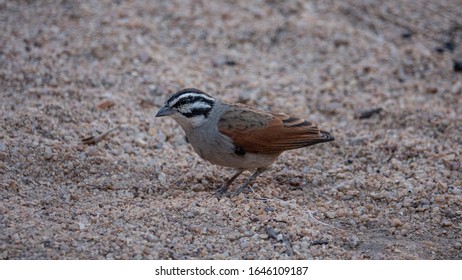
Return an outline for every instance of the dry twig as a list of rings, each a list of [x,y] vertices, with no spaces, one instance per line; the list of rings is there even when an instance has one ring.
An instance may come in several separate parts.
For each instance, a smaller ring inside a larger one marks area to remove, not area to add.
[[[97,143],[107,136],[110,133],[119,128],[120,127],[115,127],[99,135],[95,136],[91,136],[84,138],[81,139],[82,143],[88,145],[93,145]]]

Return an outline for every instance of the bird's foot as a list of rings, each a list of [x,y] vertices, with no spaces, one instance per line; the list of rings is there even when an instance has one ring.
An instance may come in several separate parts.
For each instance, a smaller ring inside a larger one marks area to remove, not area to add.
[[[218,198],[220,198],[227,193],[228,186],[227,185],[223,185],[223,186],[218,189],[218,190],[213,193],[214,196]]]

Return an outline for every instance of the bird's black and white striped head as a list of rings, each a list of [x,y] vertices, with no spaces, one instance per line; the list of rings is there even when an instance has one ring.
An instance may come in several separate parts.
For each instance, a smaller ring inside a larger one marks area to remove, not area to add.
[[[191,88],[187,88],[179,91],[172,95],[166,102],[163,108],[162,107],[155,117],[170,116],[176,119],[184,118],[189,119],[196,124],[200,121],[207,119],[215,103],[215,99],[209,95],[197,89]]]

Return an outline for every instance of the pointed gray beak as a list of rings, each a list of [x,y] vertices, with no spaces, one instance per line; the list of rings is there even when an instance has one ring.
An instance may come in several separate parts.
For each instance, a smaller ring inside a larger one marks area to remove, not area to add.
[[[156,115],[155,117],[159,117],[168,116],[174,113],[173,110],[166,106],[165,106],[163,107],[162,107]]]

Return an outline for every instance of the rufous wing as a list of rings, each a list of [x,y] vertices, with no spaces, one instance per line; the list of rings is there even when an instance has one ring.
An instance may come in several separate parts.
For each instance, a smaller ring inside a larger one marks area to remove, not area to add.
[[[316,124],[297,117],[292,117],[285,114],[275,114],[258,111],[242,106],[236,106],[235,110],[231,110],[222,115],[218,123],[219,132],[231,138],[235,146],[247,152],[260,153],[279,153],[288,150],[295,149],[324,142],[332,141],[335,139],[328,132],[320,130]]]

